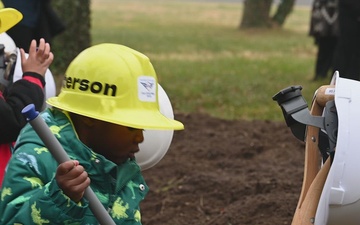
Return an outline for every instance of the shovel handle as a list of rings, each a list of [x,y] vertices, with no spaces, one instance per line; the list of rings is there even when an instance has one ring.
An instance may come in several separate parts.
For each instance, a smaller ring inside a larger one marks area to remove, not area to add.
[[[316,99],[317,105],[318,103],[320,107],[324,108],[327,102],[331,100],[334,100],[335,90],[335,86],[333,85],[323,85],[317,89],[316,95]]]
[[[311,126],[308,126],[306,140],[305,153],[304,172],[302,188],[301,192],[292,222],[292,225],[313,225],[314,220],[317,208],[321,195],[322,190],[326,180],[330,167],[330,163],[329,158],[320,169],[320,159],[318,147],[318,142],[319,128]],[[334,99],[335,89],[335,85],[325,85],[318,88],[314,96],[310,112],[311,115],[316,116],[321,116],[326,103]]]

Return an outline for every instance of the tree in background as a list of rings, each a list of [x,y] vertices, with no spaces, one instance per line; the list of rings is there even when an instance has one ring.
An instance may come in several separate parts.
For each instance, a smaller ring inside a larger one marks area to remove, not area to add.
[[[281,27],[284,23],[288,15],[291,13],[295,3],[295,0],[281,0],[273,16],[271,16],[271,8],[274,0],[244,0],[243,16],[239,27],[240,29],[255,28],[264,28]]]
[[[60,88],[61,82],[66,69],[71,61],[83,50],[91,45],[91,36],[90,31],[91,25],[90,8],[91,4],[90,0],[72,1],[74,0],[65,0],[61,1],[52,1],[52,5],[54,9],[63,20],[66,25],[66,29],[63,33],[53,39],[52,50],[55,56],[51,69],[55,79],[56,79],[57,87]]]

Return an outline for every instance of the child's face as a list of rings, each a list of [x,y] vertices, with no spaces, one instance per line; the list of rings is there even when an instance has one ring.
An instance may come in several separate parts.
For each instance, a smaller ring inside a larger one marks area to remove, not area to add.
[[[144,139],[143,134],[143,130],[131,128],[97,120],[95,124],[92,128],[92,136],[91,140],[88,140],[88,146],[98,153],[101,154],[111,161],[117,164],[120,164],[124,162],[129,158],[134,158],[134,154],[139,151],[139,145]]]

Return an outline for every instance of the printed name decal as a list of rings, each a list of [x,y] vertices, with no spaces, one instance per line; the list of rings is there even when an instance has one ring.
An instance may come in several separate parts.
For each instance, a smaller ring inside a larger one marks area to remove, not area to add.
[[[117,88],[118,87],[114,84],[102,83],[98,81],[90,81],[86,79],[82,79],[71,77],[66,77],[66,85],[65,83],[66,88],[71,89],[77,89],[84,92],[90,90],[92,93],[97,94],[101,94],[109,96],[116,96]]]

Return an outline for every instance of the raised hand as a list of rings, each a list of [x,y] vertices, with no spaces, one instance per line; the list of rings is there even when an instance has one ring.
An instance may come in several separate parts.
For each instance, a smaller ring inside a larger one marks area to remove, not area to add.
[[[34,72],[44,76],[46,71],[52,62],[54,58],[54,56],[52,52],[51,51],[50,44],[45,42],[45,41],[42,37],[39,42],[39,46],[37,48],[37,45],[36,40],[32,40],[32,41],[29,48],[29,55],[27,59],[26,57],[24,49],[20,49],[21,56],[22,68],[23,72]]]

